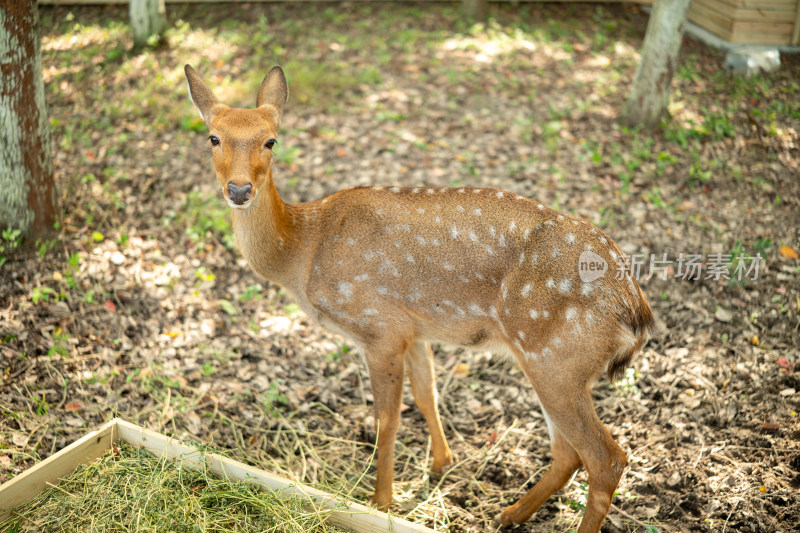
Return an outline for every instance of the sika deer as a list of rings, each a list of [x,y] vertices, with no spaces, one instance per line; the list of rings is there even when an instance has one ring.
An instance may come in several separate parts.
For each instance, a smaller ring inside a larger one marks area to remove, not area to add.
[[[646,341],[654,322],[648,302],[623,261],[620,273],[595,272],[596,279],[583,282],[578,272],[579,256],[586,253],[603,264],[617,265],[623,254],[611,239],[592,225],[515,194],[490,188],[398,187],[361,187],[341,191],[323,199],[296,205],[283,203],[276,190],[271,170],[272,154],[288,93],[284,72],[276,66],[267,74],[258,92],[256,109],[235,109],[219,103],[195,71],[188,64],[185,70],[192,100],[208,128],[214,168],[225,198],[232,209],[233,229],[242,253],[257,274],[284,287],[308,315],[333,330],[351,338],[364,352],[372,384],[378,433],[377,478],[373,503],[383,510],[392,502],[393,450],[399,423],[403,377],[407,366],[415,400],[426,420],[432,438],[433,470],[439,473],[452,459],[439,417],[430,342],[443,342],[473,348],[490,348],[512,354],[532,383],[544,411],[551,439],[552,465],[536,485],[497,518],[503,525],[522,524],[583,465],[589,473],[589,494],[580,532],[599,531],[626,462],[625,455],[598,419],[590,398],[589,385],[605,368],[611,379],[617,378]]]

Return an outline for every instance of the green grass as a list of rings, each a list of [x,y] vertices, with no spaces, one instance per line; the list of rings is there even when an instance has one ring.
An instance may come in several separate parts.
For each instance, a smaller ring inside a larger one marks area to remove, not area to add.
[[[285,498],[273,492],[261,490],[254,484],[223,479],[208,471],[191,468],[180,459],[174,461],[155,457],[150,453],[126,443],[119,443],[96,461],[82,466],[27,504],[12,510],[10,517],[0,523],[0,530],[14,533],[78,531],[88,533],[136,531],[188,533],[213,532],[284,532],[291,533],[344,531],[325,522],[331,512],[306,507],[300,498]],[[46,412],[47,404],[41,404],[36,408]]]

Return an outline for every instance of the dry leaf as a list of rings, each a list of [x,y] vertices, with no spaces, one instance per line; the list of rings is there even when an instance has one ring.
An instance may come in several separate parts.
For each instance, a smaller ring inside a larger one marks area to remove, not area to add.
[[[780,253],[785,257],[789,259],[798,259],[798,252],[789,246],[783,245],[780,249]]]
[[[469,365],[465,363],[461,363],[454,368],[454,375],[461,378],[466,377],[469,373]]]

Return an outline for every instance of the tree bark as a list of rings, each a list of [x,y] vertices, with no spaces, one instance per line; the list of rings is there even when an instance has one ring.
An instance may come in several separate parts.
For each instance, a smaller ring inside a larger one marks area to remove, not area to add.
[[[130,0],[129,5],[129,11],[131,27],[134,39],[134,43],[135,47],[140,47],[146,45],[151,37],[155,36],[160,37],[166,27],[166,17],[165,0]]]
[[[0,229],[18,228],[29,241],[52,234],[57,212],[57,198],[54,184],[50,129],[47,112],[42,72],[42,58],[39,33],[39,20],[36,0],[0,1]]]
[[[476,20],[483,20],[486,18],[488,11],[488,0],[462,0],[462,7],[466,15],[475,19]]]
[[[648,128],[657,126],[663,117],[668,114],[668,106],[671,83],[680,48],[690,0],[655,0],[650,16],[642,48],[641,58],[635,75],[631,92],[628,99],[621,112],[620,118],[623,124],[634,127],[641,125]]]

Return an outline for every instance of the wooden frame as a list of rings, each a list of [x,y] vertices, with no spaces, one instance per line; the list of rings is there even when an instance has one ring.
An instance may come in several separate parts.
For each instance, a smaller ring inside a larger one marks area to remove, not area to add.
[[[316,489],[213,453],[207,453],[155,432],[117,418],[109,422],[14,478],[0,486],[0,521],[8,517],[10,509],[31,500],[46,488],[71,472],[80,465],[93,461],[118,442],[123,441],[146,449],[158,457],[180,458],[191,467],[205,466],[208,470],[232,480],[246,481],[283,494],[303,498],[323,509],[331,510],[330,522],[337,526],[350,529],[358,533],[374,533],[390,531],[394,533],[433,533],[432,529],[384,513],[355,502],[350,502]]]

